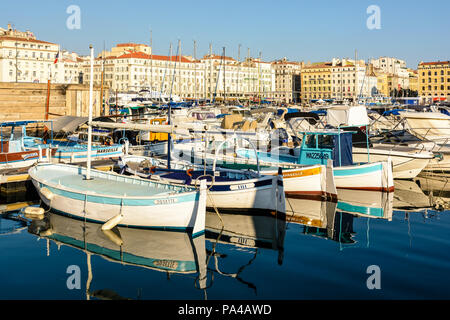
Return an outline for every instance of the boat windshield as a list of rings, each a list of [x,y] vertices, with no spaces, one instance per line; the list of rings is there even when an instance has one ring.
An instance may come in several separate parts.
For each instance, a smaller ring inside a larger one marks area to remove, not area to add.
[[[334,140],[332,135],[309,135],[308,134],[306,142],[306,146],[309,148],[316,148],[316,136],[317,136],[318,142],[318,148],[321,149],[333,149],[334,147]]]

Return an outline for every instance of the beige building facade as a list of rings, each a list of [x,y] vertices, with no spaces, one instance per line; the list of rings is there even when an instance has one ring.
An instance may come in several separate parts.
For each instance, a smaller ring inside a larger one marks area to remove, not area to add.
[[[273,100],[277,102],[291,103],[296,102],[300,100],[301,88],[301,75],[302,67],[304,67],[304,62],[292,62],[287,60],[287,57],[279,60],[272,62],[272,68],[275,73],[275,89],[273,95]]]
[[[450,101],[450,61],[437,61],[435,62],[420,62],[418,66],[419,92],[420,97],[427,102],[430,102],[438,100],[442,101],[445,100]]]

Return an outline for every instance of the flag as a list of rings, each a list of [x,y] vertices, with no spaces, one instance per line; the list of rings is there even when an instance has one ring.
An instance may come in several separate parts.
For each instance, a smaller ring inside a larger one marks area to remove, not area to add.
[[[59,56],[59,50],[58,53],[56,55],[54,63],[55,65],[57,63]]]

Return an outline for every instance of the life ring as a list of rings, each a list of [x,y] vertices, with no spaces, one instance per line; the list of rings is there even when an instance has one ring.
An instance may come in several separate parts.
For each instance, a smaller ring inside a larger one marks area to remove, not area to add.
[[[192,177],[192,173],[193,169],[192,168],[187,170],[186,171],[187,175],[191,177]]]
[[[156,166],[152,166],[150,169],[150,173],[154,174],[156,172],[155,168],[156,170]]]

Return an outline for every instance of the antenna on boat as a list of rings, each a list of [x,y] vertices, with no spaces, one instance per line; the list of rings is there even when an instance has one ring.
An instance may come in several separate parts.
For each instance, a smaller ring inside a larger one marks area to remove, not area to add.
[[[94,50],[92,45],[90,45],[90,78],[89,99],[89,110],[88,131],[88,140],[87,159],[87,163],[86,180],[90,180],[91,179],[90,175],[91,167],[91,160],[92,138],[92,113],[93,105],[92,107],[93,99],[93,72],[94,54]]]

